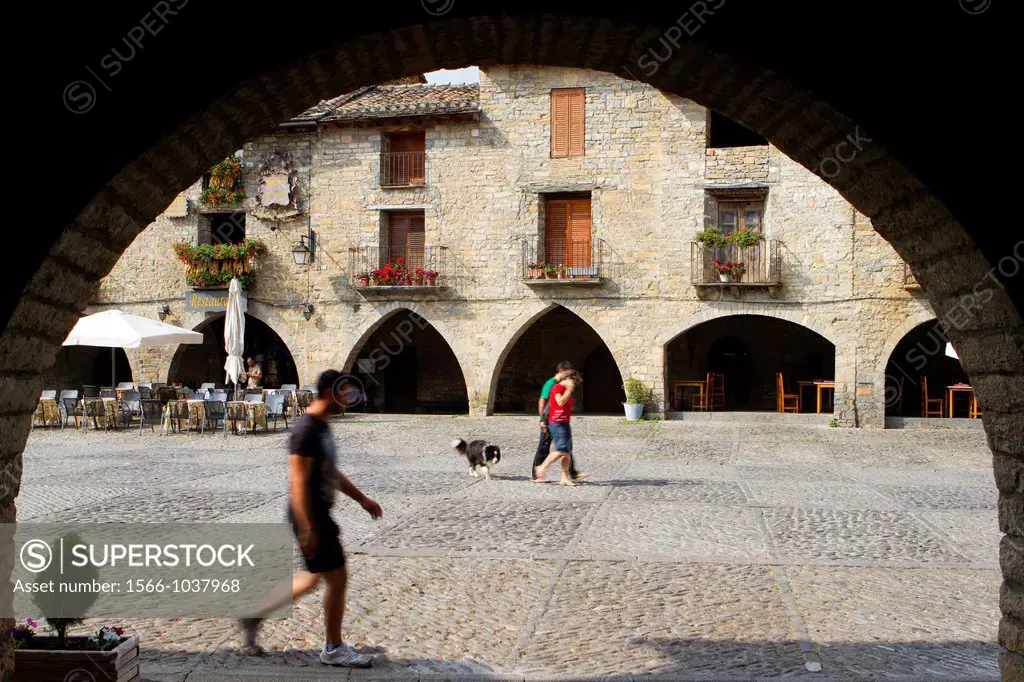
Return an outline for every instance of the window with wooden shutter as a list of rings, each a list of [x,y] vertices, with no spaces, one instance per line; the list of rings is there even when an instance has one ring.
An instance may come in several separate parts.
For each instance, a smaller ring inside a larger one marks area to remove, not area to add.
[[[592,242],[591,201],[589,197],[577,198],[551,198],[545,202],[545,263],[552,265],[563,265],[567,267],[590,267],[592,263]]]
[[[562,88],[551,90],[551,158],[583,156],[585,152],[585,88]]]
[[[421,210],[416,212],[393,212],[388,215],[388,243],[387,258],[382,260],[404,258],[407,270],[413,271],[424,266],[425,239],[425,225],[424,214]]]
[[[385,136],[382,144],[381,163],[381,186],[398,186],[421,185],[425,184],[425,133],[421,131],[412,133],[396,133]]]

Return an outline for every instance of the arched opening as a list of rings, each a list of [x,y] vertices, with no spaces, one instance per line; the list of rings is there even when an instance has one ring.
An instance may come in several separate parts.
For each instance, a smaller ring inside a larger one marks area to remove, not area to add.
[[[958,358],[947,354],[948,338],[939,321],[933,320],[919,325],[906,334],[898,343],[888,358],[885,371],[886,391],[886,415],[896,417],[925,417],[924,391],[933,400],[940,399],[943,416],[950,416],[948,408],[949,387],[970,382]],[[957,395],[959,391],[953,391],[953,416],[970,417],[970,396]],[[933,404],[932,409],[939,407]]]
[[[102,347],[71,346],[61,348],[58,352],[54,364],[44,376],[45,387],[53,389],[81,389],[86,385],[102,387],[109,386],[111,381],[111,364],[113,363],[115,371],[114,375],[116,383],[134,381],[131,365],[124,349],[118,348],[111,349]]]
[[[621,414],[624,395],[621,373],[608,347],[594,329],[580,317],[563,307],[557,306],[534,320],[516,342],[501,365],[493,409],[498,413],[536,413],[537,402],[542,384],[551,377],[559,361],[568,360],[583,374],[584,382],[575,399],[575,412],[590,414]]]
[[[443,336],[422,317],[411,311],[403,309],[386,318],[357,350],[352,372],[362,382],[366,401],[353,407],[352,411],[364,411],[385,413],[466,414],[469,410],[467,387],[459,361]]]
[[[224,344],[225,315],[220,314],[197,325],[194,329],[203,333],[204,339],[202,344],[181,345],[176,352],[168,370],[167,383],[178,383],[195,388],[204,383],[213,382],[219,386],[223,385],[225,375],[224,368],[227,356]],[[277,333],[268,325],[258,318],[247,314],[245,320],[244,358],[253,357],[260,366],[263,373],[262,385],[266,388],[276,388],[283,384],[298,384],[298,374],[291,352]]]
[[[777,402],[777,373],[782,372],[786,393],[800,395],[799,408],[802,412],[817,412],[817,392],[814,382],[829,381],[835,379],[835,345],[819,334],[792,321],[760,315],[735,315],[722,317],[694,326],[671,340],[666,346],[666,385],[671,388],[669,406],[672,411],[698,410],[700,403],[698,382],[705,381],[709,373],[715,375],[715,382],[725,390],[715,399],[710,401],[710,409],[718,411],[775,411]],[[831,392],[825,392],[821,412],[832,412]]]

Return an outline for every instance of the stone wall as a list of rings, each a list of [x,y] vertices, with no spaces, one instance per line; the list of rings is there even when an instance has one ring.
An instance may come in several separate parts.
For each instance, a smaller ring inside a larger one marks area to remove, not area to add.
[[[395,126],[338,124],[266,135],[245,145],[246,210],[254,205],[257,165],[268,152],[290,151],[298,168],[300,217],[279,223],[246,216],[246,234],[264,239],[271,251],[250,295],[252,307],[289,345],[303,384],[312,381],[323,367],[349,366],[382,318],[401,308],[414,311],[427,319],[450,346],[465,376],[471,410],[477,414],[493,408],[503,361],[527,327],[554,304],[577,313],[607,345],[623,377],[635,374],[654,387],[655,409],[664,409],[666,392],[665,343],[703,320],[740,313],[779,317],[814,329],[836,345],[836,411],[842,424],[883,425],[885,352],[891,332],[930,312],[925,302],[902,288],[902,262],[862,215],[819,178],[771,146],[707,150],[707,111],[694,102],[601,72],[580,69],[498,66],[481,75],[481,120],[432,122],[426,126],[427,186],[383,189],[378,185],[381,137]],[[702,301],[690,281],[691,240],[714,211],[714,198],[704,187],[737,181],[768,184],[763,231],[781,244],[782,286],[774,298],[765,290],[717,291]],[[423,209],[428,247],[445,249],[450,270],[448,290],[433,298],[364,296],[352,286],[351,248],[379,245],[387,209]],[[544,194],[569,190],[592,193],[594,239],[601,241],[611,276],[599,286],[538,287],[521,281],[523,241],[540,238]],[[202,218],[193,212],[186,218],[161,217],[137,238],[100,289],[95,308],[116,306],[150,315],[161,301],[171,305],[170,323],[192,327],[207,316],[181,310],[185,288],[182,267],[169,256],[173,240],[198,236]],[[553,87],[586,87],[586,155],[574,158],[550,159],[549,94]],[[317,256],[313,266],[294,266],[289,249],[310,228],[317,233]],[[174,349],[145,352],[146,378],[164,380]],[[306,322],[300,311],[306,301],[314,303],[315,314]],[[142,353],[129,354],[137,366]],[[198,184],[186,194],[198,196]]]

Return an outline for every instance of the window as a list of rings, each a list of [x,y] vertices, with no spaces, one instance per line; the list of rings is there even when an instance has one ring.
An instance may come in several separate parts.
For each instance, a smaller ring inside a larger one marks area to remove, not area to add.
[[[718,201],[718,225],[727,234],[739,229],[747,229],[761,231],[764,203],[762,199],[754,201]]]
[[[712,110],[708,118],[707,146],[713,148],[756,146],[767,145],[767,140],[732,120]]]
[[[382,260],[404,258],[407,270],[413,270],[424,267],[425,235],[425,220],[423,211],[403,211],[387,213],[387,257]]]
[[[409,133],[398,133],[385,135],[382,140],[380,176],[381,186],[421,186],[425,184],[425,133],[420,131]]]
[[[228,213],[224,214],[211,214],[202,218],[200,225],[199,244],[239,244],[245,240],[245,213]]]
[[[567,267],[592,267],[592,240],[591,199],[589,195],[580,195],[568,196],[552,195],[545,200],[545,263],[552,265],[563,265]]]
[[[551,90],[551,158],[584,156],[585,122],[585,88],[564,88]]]

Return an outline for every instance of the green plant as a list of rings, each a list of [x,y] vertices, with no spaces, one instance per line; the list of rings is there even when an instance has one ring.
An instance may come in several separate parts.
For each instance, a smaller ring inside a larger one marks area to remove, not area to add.
[[[540,268],[543,274],[548,275],[556,275],[559,271],[559,266],[551,264],[546,264]]]
[[[764,235],[759,231],[742,228],[734,231],[726,237],[727,241],[741,248],[744,248],[757,245],[765,239]]]
[[[726,246],[729,242],[724,232],[718,226],[709,225],[703,230],[695,235],[694,240],[703,244],[708,248],[718,248]]]
[[[651,389],[642,381],[636,377],[630,377],[625,380],[623,385],[626,395],[626,404],[645,404],[650,395]]]
[[[182,241],[175,243],[172,248],[176,258],[186,265],[186,283],[193,287],[212,287],[228,284],[233,277],[238,277],[241,287],[247,289],[253,284],[255,272],[259,262],[268,252],[267,246],[262,240],[249,238],[238,244],[207,244],[197,245]]]
[[[832,428],[836,428],[838,427],[838,423],[837,419],[833,417],[828,422],[828,426]]]
[[[238,203],[245,197],[244,188],[240,185],[241,169],[241,157],[232,155],[210,168],[210,179],[207,187],[203,189],[200,195],[200,203],[213,206]]]
[[[729,271],[731,275],[735,276],[744,274],[747,270],[745,264],[741,261],[732,263]]]
[[[93,604],[98,596],[97,592],[87,591],[71,593],[64,593],[59,592],[37,592],[32,594],[32,601],[42,614],[48,625],[57,632],[59,646],[63,649],[66,645],[67,629],[83,622],[84,617],[59,617],[54,614],[73,613],[84,614]],[[84,583],[94,581],[98,576],[98,570],[89,562],[80,567],[69,566],[62,572],[60,562],[53,562],[36,576],[40,583],[52,582],[56,585],[62,583]],[[60,538],[65,547],[70,548],[84,543],[77,533],[68,533]]]

